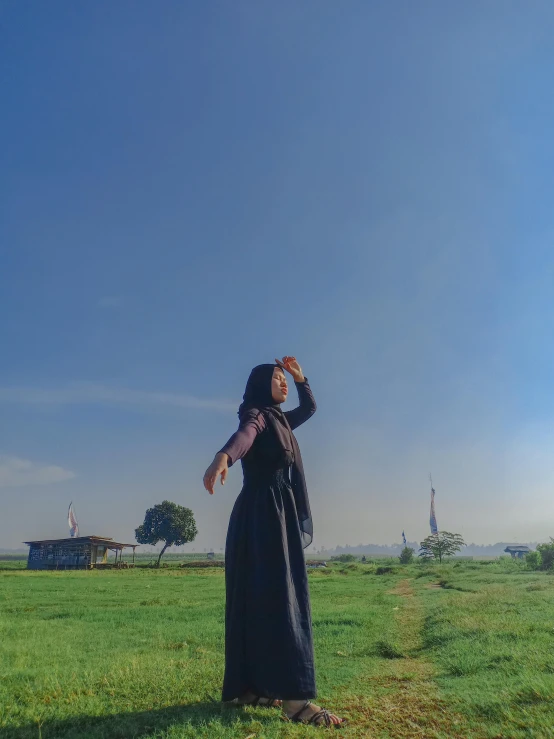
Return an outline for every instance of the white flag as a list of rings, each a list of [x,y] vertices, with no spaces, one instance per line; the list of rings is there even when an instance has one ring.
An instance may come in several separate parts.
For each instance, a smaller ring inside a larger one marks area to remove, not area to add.
[[[79,537],[79,529],[72,502],[71,502],[69,507],[68,514],[68,523],[70,530],[70,537]]]

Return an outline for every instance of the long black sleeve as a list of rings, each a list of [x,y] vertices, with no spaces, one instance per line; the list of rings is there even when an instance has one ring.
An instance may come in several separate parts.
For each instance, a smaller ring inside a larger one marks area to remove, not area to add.
[[[245,416],[238,429],[230,438],[220,452],[227,454],[229,458],[228,466],[230,467],[237,461],[245,456],[250,449],[258,434],[264,430],[266,425],[263,414],[254,409]]]
[[[295,382],[299,398],[299,406],[293,410],[285,412],[285,416],[292,430],[298,427],[309,419],[315,413],[317,406],[312,392],[306,378],[304,383]]]

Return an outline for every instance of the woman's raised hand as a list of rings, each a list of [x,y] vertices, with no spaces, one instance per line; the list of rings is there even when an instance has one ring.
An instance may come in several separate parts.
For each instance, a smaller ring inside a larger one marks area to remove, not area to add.
[[[228,472],[228,455],[220,452],[215,457],[213,461],[206,471],[203,480],[204,487],[210,494],[214,495],[214,487],[217,481],[218,476],[221,476],[221,484],[224,485]]]
[[[304,382],[305,380],[302,370],[300,366],[295,357],[286,356],[281,359],[275,359],[276,364],[291,374],[295,382]]]

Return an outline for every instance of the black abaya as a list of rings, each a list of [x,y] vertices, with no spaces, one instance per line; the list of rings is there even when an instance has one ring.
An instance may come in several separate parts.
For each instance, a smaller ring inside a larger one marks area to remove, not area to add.
[[[263,412],[253,408],[241,417],[241,426],[221,451],[229,455],[229,465],[242,458],[244,485],[232,511],[226,543],[226,664],[222,698],[225,702],[241,696],[249,691],[258,696],[288,700],[316,698],[310,603],[302,537],[289,471],[277,435]],[[284,414],[292,430],[305,422],[316,410],[309,384],[296,382],[300,400],[299,408]]]

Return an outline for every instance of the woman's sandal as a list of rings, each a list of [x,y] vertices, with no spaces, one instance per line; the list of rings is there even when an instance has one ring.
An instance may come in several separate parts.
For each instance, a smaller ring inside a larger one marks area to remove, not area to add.
[[[311,705],[311,701],[307,701],[301,709],[291,717],[287,717],[288,721],[319,727],[332,728],[330,727],[339,728],[344,727],[348,723],[346,719],[341,719],[338,724],[332,723],[330,711],[322,709],[314,714],[309,718],[300,718],[301,714]]]

